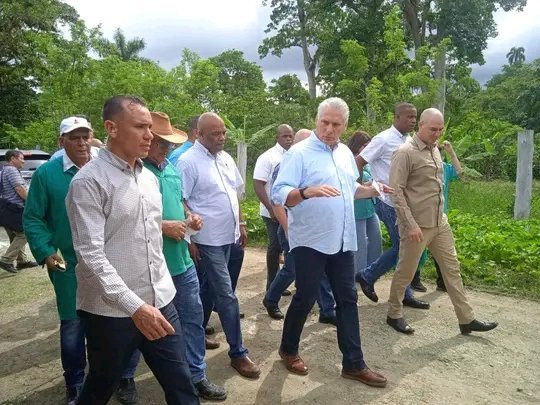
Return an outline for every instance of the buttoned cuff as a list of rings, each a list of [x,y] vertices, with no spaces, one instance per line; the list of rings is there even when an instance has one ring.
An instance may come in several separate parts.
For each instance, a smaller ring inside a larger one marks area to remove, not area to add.
[[[131,317],[145,302],[136,294],[132,290],[128,290],[119,300],[118,302],[120,309],[124,311]]]

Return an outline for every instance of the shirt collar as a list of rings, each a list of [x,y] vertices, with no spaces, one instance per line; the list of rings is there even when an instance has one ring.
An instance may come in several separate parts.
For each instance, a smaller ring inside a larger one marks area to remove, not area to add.
[[[69,157],[66,152],[62,155],[63,163],[63,171],[65,172],[72,168],[73,167],[77,167],[75,168],[80,169]],[[92,155],[90,155],[90,160],[92,159]]]
[[[221,152],[221,151],[214,155],[203,145],[198,141],[200,140],[196,140],[193,146],[195,149],[200,151],[210,157],[214,159],[216,159],[220,156]]]
[[[133,170],[128,163],[110,151],[106,146],[100,149],[98,157],[103,160],[122,171],[123,172],[128,171],[132,172]],[[143,163],[141,159],[137,159],[135,165],[135,173],[138,174],[142,171]]]
[[[391,131],[397,135],[402,139],[407,137],[409,135],[406,133],[404,134],[399,131],[393,124],[391,127]]]
[[[416,143],[420,151],[421,150],[428,149],[432,149],[433,147],[433,145],[431,145],[431,147],[425,143],[415,134],[413,137],[414,142]]]
[[[281,154],[283,154],[287,151],[278,143],[275,143],[277,144],[273,147]]]
[[[170,162],[168,159],[166,159],[160,164],[158,164],[152,160],[147,158],[143,159],[144,164],[145,163],[151,165],[160,171],[166,170],[165,169]]]
[[[332,152],[338,147],[339,143],[339,142],[336,144],[334,148],[332,148],[320,140],[317,136],[314,131],[312,131],[308,139],[311,144],[317,148],[327,151]]]

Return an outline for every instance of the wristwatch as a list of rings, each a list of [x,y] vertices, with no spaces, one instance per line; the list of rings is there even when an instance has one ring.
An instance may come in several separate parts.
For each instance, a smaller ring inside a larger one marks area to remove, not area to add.
[[[309,187],[302,187],[304,188],[300,188],[299,191],[300,195],[304,201],[305,200],[309,198],[310,197],[308,197],[304,194],[305,190]]]

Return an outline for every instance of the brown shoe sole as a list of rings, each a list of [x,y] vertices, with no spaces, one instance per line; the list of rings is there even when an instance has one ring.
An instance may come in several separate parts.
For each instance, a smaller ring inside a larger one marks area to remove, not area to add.
[[[382,388],[386,387],[387,383],[387,381],[382,382],[370,381],[362,379],[342,372],[341,375],[344,378],[361,382],[369,386],[380,388]]]

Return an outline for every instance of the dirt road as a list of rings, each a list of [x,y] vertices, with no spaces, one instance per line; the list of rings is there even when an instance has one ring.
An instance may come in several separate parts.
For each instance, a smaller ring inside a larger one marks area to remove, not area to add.
[[[283,321],[270,320],[261,304],[264,286],[264,252],[249,248],[239,284],[239,300],[246,317],[242,322],[245,343],[250,351],[250,356],[261,364],[262,374],[258,381],[249,381],[242,378],[228,365],[227,347],[217,319],[210,320],[218,329],[217,337],[222,343],[221,349],[207,352],[208,372],[211,379],[226,386],[230,395],[226,404],[344,404],[351,403],[418,404],[540,404],[540,303],[484,293],[470,292],[470,298],[479,318],[499,321],[500,325],[493,333],[461,336],[447,295],[430,288],[427,294],[419,294],[433,306],[430,311],[406,309],[407,318],[417,331],[412,337],[399,334],[385,324],[387,303],[372,304],[360,292],[359,307],[364,354],[369,366],[384,373],[390,379],[386,389],[375,389],[340,377],[340,355],[337,345],[335,328],[318,323],[315,309],[304,329],[301,354],[310,367],[310,375],[303,377],[288,374],[276,355]],[[61,404],[64,397],[63,381],[59,353],[58,323],[50,283],[42,269],[28,269],[15,276],[0,272],[0,404]],[[160,387],[145,365],[141,363],[137,376],[141,404],[163,404],[164,400]],[[387,299],[390,280],[385,278],[376,285],[382,302]],[[290,298],[283,298],[282,308],[290,302]]]

